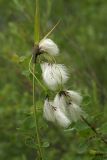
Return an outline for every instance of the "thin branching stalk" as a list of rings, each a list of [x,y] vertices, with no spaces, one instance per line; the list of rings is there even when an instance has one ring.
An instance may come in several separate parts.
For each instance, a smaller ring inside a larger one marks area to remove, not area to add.
[[[98,132],[94,126],[93,127],[91,123],[90,125],[90,121],[89,123],[88,120],[82,116],[81,117],[81,118],[88,126],[96,135],[101,141],[107,145],[107,140],[105,140],[103,136],[102,137],[101,133]]]

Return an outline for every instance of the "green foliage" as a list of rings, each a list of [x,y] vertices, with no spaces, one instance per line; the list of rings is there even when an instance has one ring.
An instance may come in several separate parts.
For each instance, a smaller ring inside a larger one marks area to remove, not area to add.
[[[82,91],[84,98],[82,107],[87,113],[88,120],[99,132],[103,133],[104,138],[107,139],[107,101],[106,103],[107,95],[106,91],[107,89],[107,74],[106,70],[107,62],[107,47],[106,43],[107,39],[106,34],[107,22],[106,18],[107,12],[106,5],[107,7],[107,2],[103,0],[85,0],[81,1],[75,0],[48,0],[44,1],[40,0],[40,26],[41,38],[54,26],[59,19],[61,19],[61,23],[55,30],[51,37],[53,39],[58,43],[61,53],[58,62],[65,63],[68,67],[71,73],[71,78],[69,81],[68,88]],[[32,99],[32,76],[29,72],[29,62],[34,41],[34,32],[35,0],[10,0],[0,0],[0,78],[0,135],[0,160],[34,160],[37,156],[35,140],[35,126],[33,114]],[[36,81],[35,96],[39,122],[40,134],[42,138],[42,146],[46,160],[88,160],[107,159],[107,147],[92,131],[83,121],[81,121],[71,125],[68,129],[64,130],[44,120],[42,114],[43,105],[45,94]],[[39,65],[37,63],[36,68],[36,73],[38,78],[41,78]]]

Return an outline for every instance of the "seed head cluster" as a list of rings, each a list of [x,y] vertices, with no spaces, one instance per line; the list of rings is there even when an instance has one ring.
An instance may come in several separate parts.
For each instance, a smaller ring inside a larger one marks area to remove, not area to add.
[[[69,127],[70,124],[77,121],[85,114],[83,110],[82,110],[80,106],[82,101],[82,97],[79,93],[72,90],[62,89],[65,87],[62,87],[67,81],[69,78],[69,74],[68,70],[65,65],[61,64],[52,63],[46,62],[42,63],[41,64],[42,76],[45,83],[48,88],[53,91],[57,91],[58,92],[55,96],[53,100],[52,99],[51,101],[49,96],[45,99],[43,111],[43,115],[46,120],[51,122],[56,123],[60,126],[65,128]],[[57,45],[50,39],[46,39],[46,38],[42,40],[41,40],[39,44],[39,49],[40,53],[42,53],[44,52],[50,55],[51,56],[57,56],[59,53],[59,49]],[[60,89],[60,90],[57,89],[61,88]]]

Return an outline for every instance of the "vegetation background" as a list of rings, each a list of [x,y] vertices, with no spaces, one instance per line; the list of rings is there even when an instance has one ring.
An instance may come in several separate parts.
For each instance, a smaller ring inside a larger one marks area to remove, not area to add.
[[[61,23],[55,30],[50,37],[58,44],[61,53],[57,60],[60,63],[64,63],[69,69],[71,73],[71,78],[67,86],[69,88],[81,91],[81,92],[84,97],[82,108],[88,113],[88,119],[94,127],[96,127],[98,131],[103,133],[105,140],[107,137],[107,64],[107,0],[81,0],[83,1],[75,0],[40,0],[40,8],[41,38],[54,26],[59,19],[61,19]],[[0,0],[0,160],[34,160],[37,155],[36,150],[36,146],[34,141],[35,127],[32,111],[32,77],[28,70],[28,63],[32,52],[34,32],[34,22],[35,0]],[[107,145],[100,141],[85,123],[81,121],[74,124],[67,130],[63,130],[45,121],[42,116],[43,103],[45,95],[44,95],[37,83],[36,88],[36,93],[35,97],[38,110],[38,114],[40,131],[44,153],[46,160],[100,160],[107,160]],[[39,65],[37,65],[37,70],[40,70]],[[42,76],[37,72],[38,77]]]

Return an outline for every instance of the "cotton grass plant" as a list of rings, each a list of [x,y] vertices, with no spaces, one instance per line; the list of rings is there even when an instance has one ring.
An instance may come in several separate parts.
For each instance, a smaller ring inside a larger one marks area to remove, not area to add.
[[[63,56],[60,52],[59,48],[55,42],[51,39],[50,40],[49,36],[59,23],[59,22],[55,25],[47,35],[41,39],[40,40],[39,21],[39,11],[38,0],[36,0],[36,4],[35,25],[35,33],[33,53],[30,60],[29,65],[29,70],[30,72],[33,76],[33,97],[32,102],[33,100],[34,114],[35,125],[36,131],[35,130],[36,138],[35,142],[36,141],[38,145],[38,159],[42,159],[41,160],[45,159],[43,153],[41,141],[39,131],[39,126],[37,116],[37,110],[35,100],[35,89],[36,85],[35,84],[35,80],[36,80],[45,93],[46,97],[44,100],[43,112],[43,116],[46,121],[49,121],[54,124],[63,129],[70,127],[74,123],[80,120],[84,121],[104,143],[107,143],[100,135],[97,131],[86,119],[86,114],[81,107],[82,99],[83,99],[80,93],[71,89],[71,90],[66,89],[64,84],[67,83],[67,82],[70,77],[69,71],[65,65],[63,64],[57,64],[56,60],[59,56]],[[44,82],[44,84],[42,84],[36,75],[36,62],[38,62],[41,68],[42,74],[41,76]],[[50,92],[55,93],[54,94],[54,98],[50,96]],[[43,60],[42,57],[46,57]],[[49,89],[50,91],[49,93],[48,91]]]

